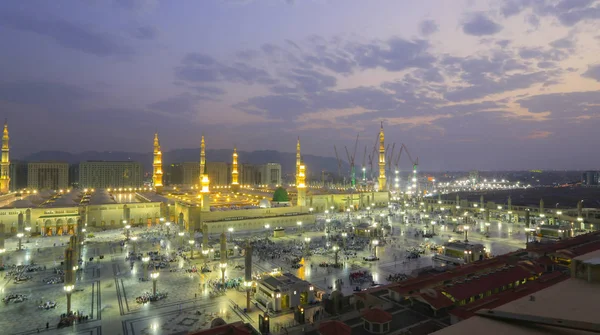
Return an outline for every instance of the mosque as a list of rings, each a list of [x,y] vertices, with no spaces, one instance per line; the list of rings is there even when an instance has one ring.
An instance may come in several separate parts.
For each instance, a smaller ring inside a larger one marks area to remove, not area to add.
[[[272,203],[273,190],[239,184],[238,151],[233,147],[231,170],[231,184],[226,187],[211,187],[206,165],[206,142],[202,135],[199,166],[201,171],[197,185],[183,191],[165,187],[163,183],[163,164],[161,147],[158,133],[154,133],[152,187],[121,189],[76,189],[45,191],[32,190],[15,192],[10,191],[8,123],[4,122],[0,166],[0,222],[4,227],[5,233],[14,234],[27,231],[31,235],[71,235],[83,226],[88,231],[122,228],[126,226],[149,226],[167,223],[177,225],[188,231],[201,231],[209,234],[227,231],[260,231],[315,224],[315,213],[351,211],[368,207],[384,207],[388,205],[389,195],[386,189],[384,141],[383,125],[380,130],[379,171],[379,185],[384,185],[377,191],[327,192],[308,190],[306,180],[307,168],[302,159],[300,142],[298,138],[296,149],[296,170],[294,187],[288,190],[290,201],[282,203]]]

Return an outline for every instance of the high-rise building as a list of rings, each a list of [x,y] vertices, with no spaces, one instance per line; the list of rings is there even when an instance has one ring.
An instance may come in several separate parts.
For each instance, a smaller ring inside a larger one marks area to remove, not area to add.
[[[230,175],[229,170],[228,164],[225,162],[206,162],[206,169],[209,176],[210,181],[212,185],[221,186],[225,186],[229,185],[228,179]]]
[[[183,184],[184,173],[183,170],[183,164],[181,163],[177,163],[175,164],[171,164],[167,166],[166,167],[164,173],[165,171],[165,185],[179,185]]]
[[[68,180],[69,164],[65,162],[33,162],[28,163],[27,186],[29,189],[42,190],[53,190],[68,189]]]
[[[596,186],[600,184],[600,172],[596,171],[584,171],[582,175],[582,184],[586,186]]]
[[[69,173],[68,177],[69,181],[69,187],[76,188],[80,187],[79,186],[79,164],[70,164],[69,167]]]
[[[0,193],[9,193],[10,182],[9,167],[10,169],[9,148],[9,140],[8,125],[6,120],[4,126],[2,140],[1,154],[0,167]]]
[[[21,190],[27,188],[28,163],[23,161],[12,161],[9,168],[10,172],[10,190],[13,191]]]
[[[81,188],[93,188],[97,189],[116,188],[135,188],[143,186],[143,173],[141,163],[129,161],[89,161],[80,163],[79,168],[79,184]]]
[[[200,173],[200,167],[198,163],[196,162],[185,162],[182,164],[183,168],[183,184],[186,185],[192,186],[193,185],[199,185],[200,177],[199,179]]]
[[[281,185],[282,181],[281,176],[281,165],[278,163],[268,163],[258,166],[259,174],[259,179],[258,183],[262,185],[271,185],[269,186]]]

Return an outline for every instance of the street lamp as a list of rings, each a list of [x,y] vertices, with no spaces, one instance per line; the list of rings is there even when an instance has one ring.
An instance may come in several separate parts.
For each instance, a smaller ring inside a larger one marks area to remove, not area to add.
[[[300,230],[300,233],[304,232],[302,230],[302,221],[297,221],[297,225],[299,230]]]
[[[338,257],[339,247],[336,245],[334,245],[333,248],[333,250],[335,254],[335,266],[337,269],[338,265]]]
[[[228,227],[229,235],[229,239],[232,240],[232,234],[234,230],[234,229],[235,228],[231,227],[229,229]]]
[[[377,247],[379,243],[379,241],[378,240],[374,240],[372,241],[373,249],[373,254],[376,259],[377,256]]]
[[[133,253],[136,254],[136,242],[138,238],[137,236],[133,236],[131,237],[133,248]]]
[[[191,250],[191,254],[190,259],[193,259],[194,255],[193,256],[194,248],[195,240],[189,240],[188,242],[190,245]]]
[[[306,237],[304,238],[305,244],[305,257],[307,257],[309,253],[309,250],[311,238],[310,237]]]
[[[486,234],[489,234],[490,223],[489,222],[485,222],[486,230]]]
[[[183,248],[183,238],[185,234],[184,232],[179,232],[178,235],[180,238],[180,243]]]
[[[143,268],[143,275],[144,281],[147,277],[148,279],[148,263],[150,259],[150,257],[148,256],[144,256],[143,258],[142,256]]]
[[[343,241],[343,248],[346,249],[346,242],[347,234],[348,233],[344,232],[340,235],[342,235]]]
[[[130,236],[130,230],[131,226],[129,225],[125,225],[126,233],[126,240],[129,240]],[[124,222],[125,224],[125,221]]]
[[[157,278],[159,277],[159,273],[156,269],[150,274],[153,284],[153,296],[155,297],[157,293]]]
[[[69,284],[64,286],[64,291],[66,292],[67,304],[67,315],[69,315],[71,311],[71,295],[74,289],[74,285],[73,284]]]
[[[220,263],[219,268],[220,266],[222,277],[222,283],[224,286],[225,282],[225,273],[227,265],[227,263]]]
[[[350,220],[350,210],[351,212],[350,208],[347,208],[346,211],[348,214],[348,220]]]
[[[167,238],[168,238],[170,234],[169,227],[171,223],[172,222],[167,221],[165,224],[166,226]]]
[[[469,227],[468,225],[464,225],[463,227],[465,235],[465,242],[469,242],[468,239],[468,233]]]
[[[22,248],[22,238],[24,235],[23,233],[19,233],[17,234],[18,240],[18,250],[20,251]]]
[[[436,221],[431,221],[432,229],[432,235],[435,235],[435,229]]]

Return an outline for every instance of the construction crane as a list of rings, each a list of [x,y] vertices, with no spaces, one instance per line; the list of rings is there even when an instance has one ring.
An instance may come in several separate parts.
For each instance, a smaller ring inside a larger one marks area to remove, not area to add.
[[[362,166],[362,183],[365,184],[366,184],[366,161],[367,151],[367,147],[365,144],[364,150]]]
[[[387,169],[389,173],[391,170],[391,164],[393,159],[395,147],[395,141],[392,145],[392,148],[388,155],[386,159],[387,159]]]
[[[345,183],[345,176],[342,175],[341,168],[342,164],[338,154],[336,146],[334,144],[334,149],[336,157],[338,164],[338,175],[343,179],[344,185]]]
[[[405,149],[405,145],[403,144],[402,144],[399,151],[398,155],[394,163],[395,171],[394,170],[395,175],[394,182],[394,186],[396,189],[397,191],[399,188],[400,179],[399,172],[400,174],[399,166],[399,162],[402,155],[403,150]]]
[[[414,161],[407,147],[405,145],[404,148],[413,166],[413,173],[412,180],[413,188],[415,188],[418,195],[418,174],[417,176],[418,170],[418,156]]]
[[[357,148],[359,136],[357,133],[357,137],[355,143],[354,150],[352,155],[350,155],[348,150],[346,146],[345,148],[346,152],[348,161],[350,165],[351,177],[351,187],[354,188],[356,187],[356,182],[355,165],[355,161]]]

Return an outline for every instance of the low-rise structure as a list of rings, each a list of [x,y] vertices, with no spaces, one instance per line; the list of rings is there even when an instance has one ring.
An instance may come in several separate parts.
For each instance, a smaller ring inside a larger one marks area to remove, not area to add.
[[[267,308],[277,311],[285,310],[310,303],[315,300],[314,293],[314,287],[310,283],[299,278],[289,273],[285,273],[279,276],[268,276],[257,282],[257,287],[256,298],[258,302],[262,304]]]

